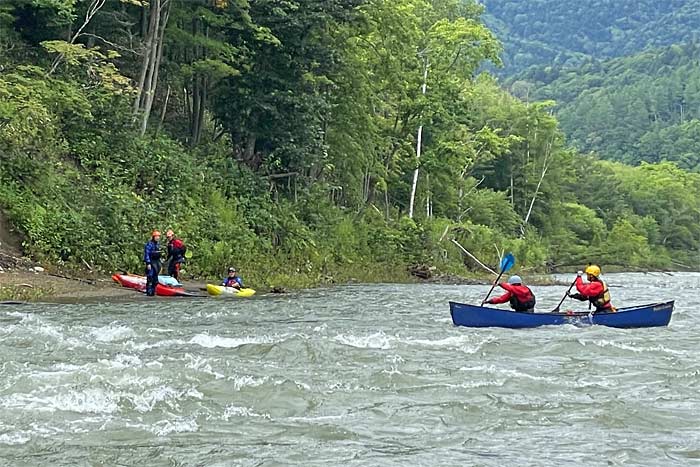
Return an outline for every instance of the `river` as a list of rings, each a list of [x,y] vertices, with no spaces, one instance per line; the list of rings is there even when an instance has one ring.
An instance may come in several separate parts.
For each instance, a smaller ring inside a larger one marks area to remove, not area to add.
[[[609,274],[613,302],[621,306],[676,299],[676,310],[668,328],[630,330],[566,326],[524,330],[455,328],[450,321],[448,300],[479,302],[487,286],[406,285],[355,285],[243,300],[193,299],[138,299],[131,303],[3,306],[0,310],[0,465],[147,465],[268,466],[279,465],[336,466],[477,465],[481,466],[616,465],[688,465],[700,462],[700,363],[697,339],[700,274]],[[566,287],[535,287],[541,309],[553,308]]]

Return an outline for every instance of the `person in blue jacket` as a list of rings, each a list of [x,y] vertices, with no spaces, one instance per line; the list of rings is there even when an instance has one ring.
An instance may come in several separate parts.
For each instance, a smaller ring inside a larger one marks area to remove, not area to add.
[[[146,276],[147,280],[146,289],[146,295],[151,296],[155,295],[156,286],[158,283],[158,276],[160,271],[161,265],[160,259],[161,255],[159,244],[161,233],[157,230],[153,230],[151,239],[145,244],[144,251],[144,258],[143,258],[146,268]]]
[[[238,289],[243,288],[243,281],[241,277],[237,275],[237,270],[233,267],[229,267],[228,272],[228,276],[223,280],[222,285],[225,287],[232,287]]]

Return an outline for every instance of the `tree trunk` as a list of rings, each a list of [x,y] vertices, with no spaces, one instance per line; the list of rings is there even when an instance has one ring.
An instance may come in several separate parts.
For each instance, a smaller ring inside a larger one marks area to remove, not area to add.
[[[413,218],[416,191],[419,173],[419,166],[414,171],[412,184],[409,205],[409,218]],[[419,161],[421,154],[423,125],[422,124],[418,127],[416,150],[416,156]],[[427,86],[428,66],[428,62],[427,58],[424,58],[424,62],[422,91],[422,95],[426,95]]]
[[[159,67],[162,59],[164,44],[163,40],[170,10],[170,0],[165,0],[161,7],[160,0],[155,0],[158,5],[158,9],[159,17],[162,13],[162,19],[158,21],[157,38],[156,43],[154,48],[155,52],[152,56],[154,60],[151,64],[151,71],[149,74],[148,86],[146,89],[145,98],[146,98],[143,110],[140,132],[142,136],[145,134],[153,104],[157,87],[159,72]]]
[[[156,20],[157,16],[152,13],[148,19],[148,25],[145,26],[148,15],[146,8],[144,8],[142,16],[142,35],[145,39],[145,44],[143,52],[143,56],[137,89],[137,93],[134,102],[133,111],[135,116],[137,115],[142,106],[142,98],[150,65],[151,51],[155,35],[154,33]]]
[[[169,100],[171,92],[171,88],[169,84],[168,86],[165,99],[158,126],[157,126],[155,134],[157,136],[159,133],[163,125],[167,110]]]
[[[145,135],[157,88],[160,64],[162,59],[164,44],[164,36],[170,12],[170,0],[152,0],[149,25],[144,56],[134,108],[136,113],[140,113],[140,135]]]

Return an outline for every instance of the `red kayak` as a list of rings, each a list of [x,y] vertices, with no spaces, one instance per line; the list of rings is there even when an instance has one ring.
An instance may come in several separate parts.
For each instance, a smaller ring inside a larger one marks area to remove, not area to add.
[[[146,277],[132,274],[112,274],[112,279],[124,287],[134,289],[140,292],[145,292],[146,288]],[[181,285],[177,286],[169,286],[160,283],[156,285],[156,295],[161,296],[190,296],[199,295],[186,291]]]

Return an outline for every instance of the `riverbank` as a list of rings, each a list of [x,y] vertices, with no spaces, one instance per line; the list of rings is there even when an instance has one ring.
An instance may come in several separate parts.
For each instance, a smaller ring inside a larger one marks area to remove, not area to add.
[[[37,302],[106,301],[128,301],[140,299],[141,295],[130,289],[119,286],[107,275],[90,274],[83,277],[72,277],[68,275],[50,272],[41,268],[34,270],[30,268],[24,267],[0,272],[0,302],[6,301]],[[360,277],[339,283],[335,281],[320,282],[302,287],[296,287],[287,285],[265,286],[258,284],[250,284],[261,293],[283,293],[288,290],[304,289],[327,285],[335,285],[365,283],[402,283],[452,285],[489,285],[493,279],[486,276],[475,276],[465,277],[453,275],[436,275],[424,280],[406,273],[403,280],[397,280],[398,274],[393,274],[390,281],[381,279],[369,281]],[[524,275],[528,284],[537,286],[558,285],[568,285],[549,275]],[[194,279],[182,281],[185,288],[194,291],[200,291],[207,282],[216,282],[218,279]]]

